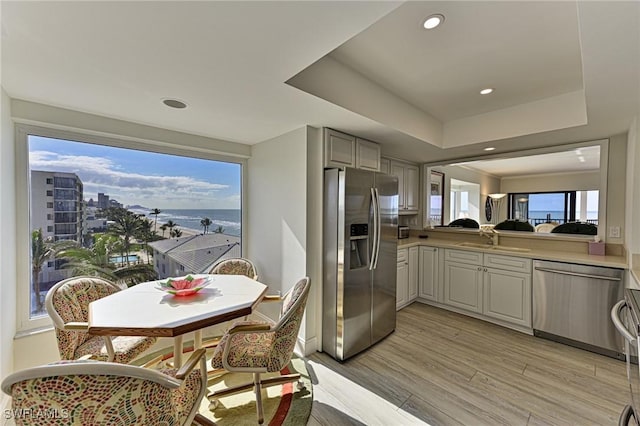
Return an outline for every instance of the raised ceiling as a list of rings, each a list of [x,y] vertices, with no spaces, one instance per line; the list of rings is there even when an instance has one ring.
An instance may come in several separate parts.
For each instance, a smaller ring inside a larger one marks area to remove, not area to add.
[[[600,145],[576,148],[552,153],[473,161],[456,164],[458,165],[477,170],[499,177],[531,176],[529,175],[598,171],[600,168]]]
[[[638,111],[640,3],[634,2],[406,2],[163,2],[2,2],[2,87],[10,97],[251,145],[306,125],[332,127],[378,141],[387,155],[427,162],[478,155],[489,144],[501,152],[601,138],[626,131]],[[420,29],[420,20],[433,11],[446,14],[445,24],[431,33]],[[169,110],[160,101],[171,96],[189,104],[185,110]],[[310,71],[319,64],[330,79],[315,78]],[[488,84],[497,90],[486,98],[476,93]]]

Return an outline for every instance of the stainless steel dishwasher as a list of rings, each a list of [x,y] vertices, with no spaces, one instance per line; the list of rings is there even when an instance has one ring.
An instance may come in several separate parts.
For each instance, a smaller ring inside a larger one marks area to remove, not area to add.
[[[545,261],[534,261],[533,280],[533,323],[534,335],[616,358],[624,360],[624,349],[622,337],[618,334],[610,317],[611,308],[623,297],[623,270],[619,269]]]

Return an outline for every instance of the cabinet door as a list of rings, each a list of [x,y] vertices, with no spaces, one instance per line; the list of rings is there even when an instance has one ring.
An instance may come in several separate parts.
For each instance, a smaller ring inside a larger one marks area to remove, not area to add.
[[[406,208],[406,202],[404,192],[404,187],[405,183],[404,176],[404,172],[405,168],[403,164],[398,163],[394,161],[390,161],[390,175],[398,177],[398,207],[399,213]]]
[[[380,146],[376,143],[357,138],[356,141],[356,168],[365,170],[376,171],[380,171]]]
[[[331,129],[325,129],[325,167],[355,167],[355,158],[356,154],[355,143],[355,137],[335,131]]]
[[[430,300],[437,301],[438,283],[438,249],[431,247],[420,247],[419,258],[419,297]]]
[[[478,265],[474,265],[450,262],[445,262],[444,287],[444,303],[453,306],[475,312],[482,313],[482,290],[483,268]]]
[[[409,255],[408,290],[408,302],[415,300],[418,296],[418,288],[419,266],[419,247],[410,247],[408,255]]]
[[[405,205],[407,210],[412,210],[417,211],[419,207],[419,201],[420,197],[419,190],[419,168],[408,164],[405,168],[405,178],[404,183],[405,201]]]
[[[527,327],[531,327],[531,275],[526,273],[502,270],[491,268],[485,268],[484,277],[484,294],[483,313],[487,316]]]
[[[390,174],[390,160],[386,158],[380,158],[380,172],[386,174]]]
[[[407,304],[408,300],[408,292],[409,272],[408,261],[402,261],[397,263],[397,283],[396,306],[397,310],[401,308]]]

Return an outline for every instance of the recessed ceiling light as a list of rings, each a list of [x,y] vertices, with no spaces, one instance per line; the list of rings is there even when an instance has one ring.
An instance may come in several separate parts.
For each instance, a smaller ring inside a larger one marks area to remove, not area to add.
[[[480,91],[480,94],[484,95],[492,93],[494,89],[492,88],[485,88]]]
[[[443,22],[444,22],[445,17],[441,14],[432,14],[425,19],[423,23],[423,27],[426,29],[433,29],[437,27]]]
[[[484,148],[484,151],[492,151],[496,149],[495,147],[488,147]]]
[[[162,101],[166,106],[177,109],[183,109],[187,107],[186,103],[183,102],[176,99],[163,99]]]

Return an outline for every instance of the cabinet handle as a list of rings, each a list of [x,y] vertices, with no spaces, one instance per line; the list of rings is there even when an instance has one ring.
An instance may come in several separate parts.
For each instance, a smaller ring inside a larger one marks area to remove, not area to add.
[[[487,272],[488,271],[487,268],[484,268],[484,272]]]
[[[480,271],[483,269],[480,267],[478,267],[477,270]]]

